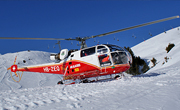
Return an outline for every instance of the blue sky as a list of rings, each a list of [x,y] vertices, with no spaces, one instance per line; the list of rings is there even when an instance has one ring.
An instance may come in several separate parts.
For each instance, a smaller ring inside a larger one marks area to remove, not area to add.
[[[89,0],[85,1],[81,0],[76,1],[74,0],[69,0],[65,1],[61,0],[52,0],[54,1],[46,0],[39,0],[25,1],[21,0],[13,1],[0,1],[0,37],[30,37],[37,38],[35,37],[50,38],[69,38],[82,37],[96,35],[119,29],[128,27],[152,21],[173,16],[180,15],[180,1],[178,0],[112,0],[114,1],[108,0]],[[98,44],[98,40],[102,44],[106,44],[106,43],[118,45],[124,47],[132,47],[145,40],[150,38],[149,31],[153,36],[160,33],[173,27],[180,26],[180,18],[172,20],[139,28],[110,35],[98,38],[87,40],[87,46],[92,46]],[[16,40],[0,40],[0,54],[10,53],[28,50],[34,50],[45,51],[49,52],[58,53],[59,51],[58,45],[54,44],[58,41],[53,41]],[[78,42],[65,41],[61,41],[61,47],[71,49],[79,49]],[[134,35],[136,38],[131,37]]]

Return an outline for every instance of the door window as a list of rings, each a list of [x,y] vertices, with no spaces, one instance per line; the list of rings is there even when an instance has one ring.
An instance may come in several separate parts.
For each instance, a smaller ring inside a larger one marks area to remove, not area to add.
[[[100,54],[102,55],[98,55],[99,63],[100,61],[100,66],[103,66],[101,67],[106,66],[110,66],[111,64],[110,55],[106,54]]]

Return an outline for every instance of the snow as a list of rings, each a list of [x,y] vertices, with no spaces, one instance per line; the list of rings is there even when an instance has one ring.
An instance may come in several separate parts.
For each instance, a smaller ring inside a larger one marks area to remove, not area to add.
[[[16,65],[20,66],[24,66],[36,64],[51,63],[49,59],[50,53],[37,51],[26,51],[15,53],[9,53],[4,55],[0,55],[0,110],[23,110],[25,109],[30,110],[34,109],[39,110],[59,110],[63,109],[68,110],[72,109],[85,110],[136,110],[134,109],[143,110],[179,110],[180,108],[180,58],[179,60],[180,52],[180,33],[179,26],[166,32],[153,37],[131,48],[136,56],[140,56],[141,58],[146,59],[150,67],[153,64],[149,61],[154,57],[157,61],[157,65],[153,67],[148,71],[144,74],[137,76],[132,77],[130,76],[126,76],[119,80],[114,80],[102,82],[68,85],[55,85],[63,76],[58,75],[42,73],[33,73],[25,72],[22,77],[22,79],[19,83],[15,83],[11,78],[7,68],[11,66],[14,61],[16,55],[17,57]],[[169,43],[174,43],[175,46],[168,54],[165,49]],[[166,64],[161,64],[165,61],[164,58],[166,56],[170,58]],[[24,59],[26,63],[23,62]]]

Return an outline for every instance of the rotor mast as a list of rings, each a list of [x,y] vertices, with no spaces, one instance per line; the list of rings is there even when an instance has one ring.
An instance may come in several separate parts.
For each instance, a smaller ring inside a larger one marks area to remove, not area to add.
[[[85,37],[81,38],[82,37],[76,37],[76,39],[74,40],[79,41],[80,45],[81,48],[79,49],[87,48],[86,40],[90,38],[89,37]]]
[[[81,49],[86,48],[87,48],[87,45],[85,40],[84,40],[80,41],[80,43]]]

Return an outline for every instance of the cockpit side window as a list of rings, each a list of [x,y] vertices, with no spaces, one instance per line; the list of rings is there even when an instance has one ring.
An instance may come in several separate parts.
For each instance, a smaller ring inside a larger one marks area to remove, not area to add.
[[[87,56],[90,55],[95,54],[95,47],[91,47],[93,48],[89,48],[87,49],[81,50],[81,57]]]
[[[104,46],[98,46],[97,49],[97,54],[103,54],[108,52],[108,49]]]

